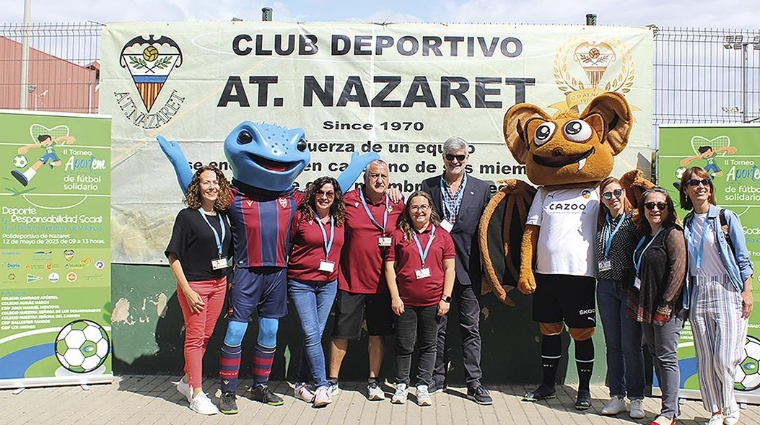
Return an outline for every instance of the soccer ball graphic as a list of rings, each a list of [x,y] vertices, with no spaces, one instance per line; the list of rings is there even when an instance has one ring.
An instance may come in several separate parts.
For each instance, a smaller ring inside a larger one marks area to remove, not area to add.
[[[675,173],[675,177],[679,180],[682,178],[683,174],[686,170],[686,167],[680,167],[676,169]]]
[[[77,373],[86,373],[94,370],[101,366],[108,356],[110,349],[110,342],[106,331],[97,323],[87,320],[76,320],[64,326],[57,335],[55,341],[55,353],[60,364],[69,371]]]
[[[17,168],[21,168],[25,167],[28,163],[28,161],[26,157],[22,155],[18,155],[13,158],[13,165]]]
[[[149,46],[144,49],[143,53],[143,57],[146,61],[151,62],[155,61],[158,57],[159,53],[158,49],[154,46]]]
[[[737,367],[734,386],[735,389],[741,391],[752,391],[760,387],[760,340],[752,336],[748,335],[745,341],[743,359]]]

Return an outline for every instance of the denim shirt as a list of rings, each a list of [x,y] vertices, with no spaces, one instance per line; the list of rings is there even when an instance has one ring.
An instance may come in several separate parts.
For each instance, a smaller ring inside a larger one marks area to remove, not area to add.
[[[714,205],[710,205],[707,215],[707,223],[711,223],[715,233],[714,237],[718,244],[719,251],[722,262],[734,287],[740,292],[744,290],[744,282],[751,277],[754,271],[748,252],[740,220],[733,211],[726,209],[724,213],[729,230],[729,235],[733,244],[734,256],[729,247],[721,227],[719,216],[721,208]],[[694,211],[690,211],[684,219],[684,233],[687,243],[692,240],[691,225],[694,218]],[[688,300],[690,280],[687,275],[687,285],[684,300]]]

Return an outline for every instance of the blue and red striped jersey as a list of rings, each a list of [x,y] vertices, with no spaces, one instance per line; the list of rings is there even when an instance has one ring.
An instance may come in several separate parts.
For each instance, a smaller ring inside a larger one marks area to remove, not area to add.
[[[290,232],[291,224],[299,203],[304,199],[304,193],[293,188],[283,192],[271,192],[252,187],[233,179],[232,184],[233,201],[228,213],[233,236],[234,258],[237,267],[286,267],[288,254],[290,250]]]

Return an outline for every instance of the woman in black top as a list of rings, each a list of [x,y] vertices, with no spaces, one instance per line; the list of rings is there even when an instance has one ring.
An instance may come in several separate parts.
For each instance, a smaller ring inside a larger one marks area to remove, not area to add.
[[[196,172],[188,188],[184,201],[189,206],[177,215],[169,244],[165,252],[177,282],[177,293],[185,324],[185,341],[184,346],[185,374],[177,385],[178,391],[187,397],[191,409],[201,414],[218,414],[218,409],[202,390],[202,361],[206,348],[222,309],[227,285],[226,273],[229,261],[231,234],[226,217],[222,212],[228,208],[231,202],[230,186],[222,171],[207,165]]]

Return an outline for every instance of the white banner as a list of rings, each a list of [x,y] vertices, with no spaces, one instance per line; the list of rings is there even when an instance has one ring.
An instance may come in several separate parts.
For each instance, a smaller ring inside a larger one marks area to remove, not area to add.
[[[649,163],[651,149],[652,67],[653,35],[648,28],[618,27],[412,24],[283,23],[253,22],[109,23],[103,31],[100,112],[113,115],[113,261],[127,263],[164,263],[163,253],[176,212],[181,208],[181,195],[171,166],[154,140],[158,134],[179,142],[193,168],[214,162],[232,176],[221,143],[231,129],[244,120],[304,128],[312,155],[311,164],[297,181],[301,185],[321,175],[338,176],[353,152],[377,151],[390,166],[391,182],[408,194],[425,178],[442,172],[441,143],[455,134],[471,142],[471,174],[492,182],[507,178],[525,179],[524,172],[503,143],[502,122],[505,111],[516,102],[534,103],[552,114],[572,108],[580,109],[603,90],[623,93],[633,108],[635,122],[628,147],[617,159],[615,174]]]

